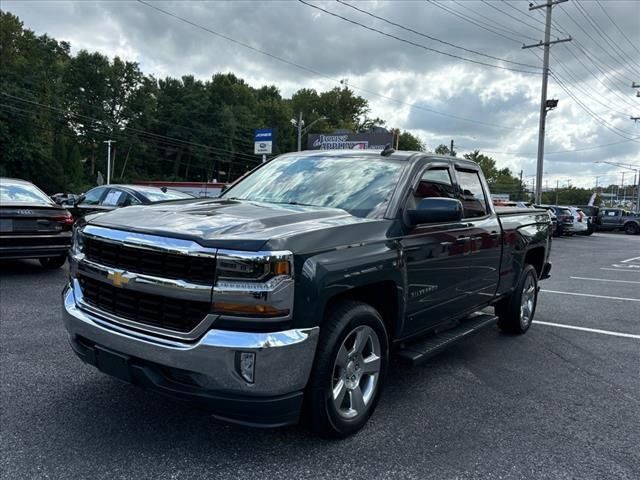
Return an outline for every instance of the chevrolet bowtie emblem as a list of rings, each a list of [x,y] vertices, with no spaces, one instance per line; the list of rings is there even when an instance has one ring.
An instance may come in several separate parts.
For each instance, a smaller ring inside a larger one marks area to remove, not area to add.
[[[128,283],[129,282],[129,278],[124,276],[124,274],[120,272],[111,272],[107,275],[107,279],[111,281],[112,285],[116,287],[120,287]]]

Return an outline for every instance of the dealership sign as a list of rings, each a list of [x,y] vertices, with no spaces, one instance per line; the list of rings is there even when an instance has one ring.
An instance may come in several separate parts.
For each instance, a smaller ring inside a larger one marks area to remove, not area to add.
[[[254,136],[254,154],[271,154],[273,149],[273,145],[274,137],[272,129],[256,129]]]
[[[307,149],[324,150],[342,149],[359,150],[365,150],[370,149],[379,150],[383,150],[387,144],[393,144],[393,133],[384,131],[380,131],[369,133],[349,133],[331,134],[327,135],[323,134],[309,134]]]

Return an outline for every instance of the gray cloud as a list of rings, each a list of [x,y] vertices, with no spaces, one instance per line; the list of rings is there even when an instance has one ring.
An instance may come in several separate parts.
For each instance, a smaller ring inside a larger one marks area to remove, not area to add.
[[[332,88],[335,80],[346,78],[354,90],[370,100],[373,115],[388,119],[388,125],[407,129],[421,136],[431,148],[452,138],[466,150],[478,148],[493,152],[499,163],[532,174],[535,167],[540,77],[481,67],[395,41],[332,17],[297,2],[158,2],[158,6],[206,27],[319,72],[322,76],[314,75],[229,42],[135,2],[4,2],[2,8],[18,15],[29,29],[71,42],[74,50],[83,48],[138,61],[146,74],[178,76],[190,73],[204,79],[219,71],[232,71],[253,84],[275,83],[286,96],[301,87]],[[554,7],[555,27],[573,35],[574,43],[553,45],[551,66],[573,95],[601,118],[625,131],[625,136],[640,137],[640,125],[633,125],[627,114],[640,115],[640,99],[635,98],[630,82],[640,82],[640,2],[602,1],[609,14],[634,45],[629,45],[595,2],[581,3],[586,12],[607,37],[601,37],[573,1]],[[469,19],[482,22],[517,39],[516,43],[473,25],[428,2],[403,2],[361,1],[356,6],[443,40],[516,62],[540,66],[539,53],[522,49],[520,42],[534,43],[542,37],[541,12],[528,12],[526,1],[493,3],[497,10],[483,3],[470,1],[440,4]],[[623,140],[591,117],[552,79],[548,96],[560,99],[560,107],[550,114],[546,151],[582,149]],[[602,159],[640,164],[640,142],[626,142],[595,150],[548,155],[545,168],[551,180],[568,175],[585,184],[609,169],[591,163]],[[478,60],[494,62],[437,43],[373,19],[336,2],[314,0],[314,4],[379,29],[428,46]],[[460,117],[511,128],[498,128],[436,115],[427,110],[436,110]],[[511,19],[507,13],[530,25]]]

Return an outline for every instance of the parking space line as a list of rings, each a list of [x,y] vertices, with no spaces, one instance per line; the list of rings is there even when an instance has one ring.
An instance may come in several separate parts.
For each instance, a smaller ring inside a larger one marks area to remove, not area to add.
[[[594,278],[584,277],[571,276],[568,278],[582,280],[608,282],[621,283],[640,284],[640,281],[619,280],[607,279]]]
[[[636,270],[622,269],[616,268],[612,268],[602,267],[599,269],[604,270],[608,270],[612,271],[623,272],[640,273],[640,271]]]
[[[567,292],[551,290],[544,290],[540,289],[541,292],[561,294],[579,296],[591,297],[598,298],[615,300],[630,301],[640,302],[640,299],[633,298],[619,297],[607,296],[582,293],[571,292]]]
[[[636,260],[640,260],[640,256],[636,257],[629,259],[621,261],[621,263],[626,263],[631,262]]]
[[[577,326],[561,324],[549,322],[541,321],[534,320],[533,323],[542,325],[551,326],[568,329],[577,330],[608,335],[636,339],[640,339],[640,335],[617,332],[610,331]]]

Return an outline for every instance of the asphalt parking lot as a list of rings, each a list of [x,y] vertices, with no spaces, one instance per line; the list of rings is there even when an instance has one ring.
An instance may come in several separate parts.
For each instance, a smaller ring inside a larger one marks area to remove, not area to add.
[[[515,478],[640,478],[640,236],[595,233],[592,237],[554,238],[552,278],[543,282],[536,317],[537,322],[525,336],[512,337],[490,328],[448,350],[421,367],[392,366],[381,402],[369,424],[358,434],[341,442],[319,439],[300,427],[272,430],[255,430],[223,424],[202,411],[196,411],[108,377],[81,363],[69,349],[60,318],[60,293],[67,274],[64,269],[47,273],[36,262],[19,261],[0,264],[1,478],[292,478]]]

